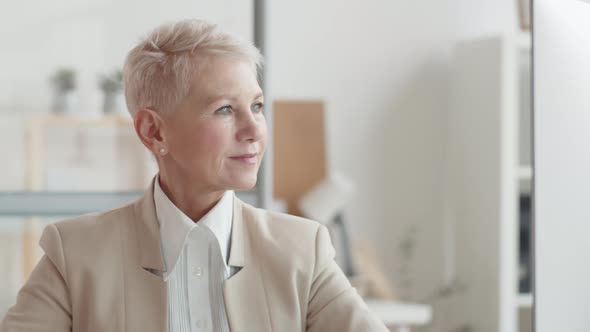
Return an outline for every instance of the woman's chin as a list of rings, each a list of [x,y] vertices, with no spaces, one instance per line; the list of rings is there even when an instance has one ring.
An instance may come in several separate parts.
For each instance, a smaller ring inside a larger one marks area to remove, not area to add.
[[[253,178],[249,178],[239,179],[240,180],[234,182],[233,189],[239,191],[249,191],[253,189],[256,186],[257,178],[255,175]]]

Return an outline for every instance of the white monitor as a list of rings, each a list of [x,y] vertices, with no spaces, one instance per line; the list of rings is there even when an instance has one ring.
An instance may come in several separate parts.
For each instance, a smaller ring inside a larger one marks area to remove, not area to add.
[[[534,324],[537,332],[552,332],[556,331],[579,332],[590,332],[590,0],[534,0],[533,8],[534,78],[534,156],[535,178],[534,192],[535,198],[534,248],[535,256],[534,272],[535,302]]]

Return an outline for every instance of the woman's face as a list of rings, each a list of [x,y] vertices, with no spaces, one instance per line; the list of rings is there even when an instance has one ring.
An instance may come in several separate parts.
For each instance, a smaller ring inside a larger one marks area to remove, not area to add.
[[[190,94],[176,111],[164,119],[165,133],[169,153],[163,160],[168,169],[178,172],[190,183],[197,183],[211,190],[249,190],[256,185],[257,173],[265,151],[267,135],[266,121],[263,112],[263,97],[253,66],[247,62],[220,56],[210,56],[194,77]]]

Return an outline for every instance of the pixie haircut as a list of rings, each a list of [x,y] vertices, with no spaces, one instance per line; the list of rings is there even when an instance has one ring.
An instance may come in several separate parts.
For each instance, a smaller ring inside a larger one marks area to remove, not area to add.
[[[208,56],[223,56],[250,62],[256,74],[261,67],[263,60],[260,52],[251,42],[237,37],[223,31],[216,25],[202,20],[191,19],[165,24],[156,28],[136,46],[130,51],[126,58],[123,71],[126,103],[131,116],[134,117],[138,109],[149,108],[161,114],[166,114],[175,109],[190,92],[192,79],[197,74],[201,65],[206,65]]]

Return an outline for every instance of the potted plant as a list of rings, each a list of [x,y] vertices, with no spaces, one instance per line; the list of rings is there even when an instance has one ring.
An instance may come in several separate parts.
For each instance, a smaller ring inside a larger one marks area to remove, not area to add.
[[[52,111],[56,113],[69,113],[73,112],[76,106],[76,100],[75,91],[77,82],[76,81],[76,71],[72,68],[64,67],[57,70],[55,74],[51,78],[51,82],[53,86],[55,95],[52,107]]]
[[[123,81],[123,75],[121,70],[116,70],[108,75],[102,75],[99,79],[99,84],[100,88],[103,92],[103,113],[108,114],[125,113],[125,104],[123,95],[122,91],[124,86]]]

